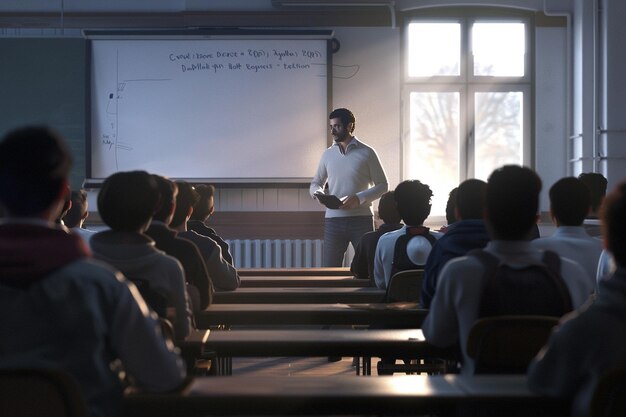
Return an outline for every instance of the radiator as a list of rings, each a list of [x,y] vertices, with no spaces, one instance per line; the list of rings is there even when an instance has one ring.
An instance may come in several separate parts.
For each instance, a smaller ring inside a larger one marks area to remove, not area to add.
[[[319,239],[313,240],[308,239],[304,240],[285,240],[235,239],[226,241],[229,243],[234,266],[238,268],[299,268],[322,267],[322,262],[323,240]],[[350,244],[344,260],[344,266],[349,266],[355,251]]]

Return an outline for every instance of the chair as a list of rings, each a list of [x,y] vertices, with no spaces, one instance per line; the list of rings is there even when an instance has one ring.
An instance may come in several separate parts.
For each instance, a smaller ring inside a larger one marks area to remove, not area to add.
[[[388,285],[385,298],[386,302],[400,302],[405,301],[416,302],[420,301],[423,277],[423,269],[415,269],[413,270],[407,270],[398,272],[392,276]]]
[[[468,355],[475,360],[475,374],[487,373],[500,374],[521,374],[526,373],[529,363],[546,343],[554,326],[558,324],[558,318],[547,316],[495,316],[477,320],[470,331],[467,344]]]
[[[626,365],[609,371],[602,376],[596,386],[592,397],[589,416],[593,417],[603,417],[626,416]]]
[[[88,411],[76,382],[70,375],[61,370],[43,369],[0,369],[0,414],[5,416],[18,417],[44,416],[51,417],[88,417]]]

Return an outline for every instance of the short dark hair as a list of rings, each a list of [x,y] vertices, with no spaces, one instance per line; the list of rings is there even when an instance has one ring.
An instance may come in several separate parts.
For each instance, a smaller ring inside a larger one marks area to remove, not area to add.
[[[63,218],[64,223],[67,227],[72,228],[79,226],[81,221],[84,217],[87,212],[87,193],[83,190],[75,190],[70,193],[71,206],[69,210]]]
[[[455,211],[457,203],[456,200],[456,196],[458,191],[458,187],[455,187],[449,192],[448,199],[446,203],[445,213],[446,217],[446,221],[448,225],[452,224],[457,220]]]
[[[204,221],[211,214],[211,210],[208,206],[208,200],[215,195],[215,187],[212,185],[200,184],[195,186],[195,190],[198,194],[199,198],[194,205],[194,210],[191,217],[192,220],[197,220]]]
[[[200,197],[192,185],[184,181],[176,181],[178,192],[176,199],[176,209],[170,225],[173,227],[177,227],[186,221],[186,217],[189,209],[193,207]]]
[[[6,134],[0,143],[0,200],[10,215],[20,217],[25,217],[38,215],[48,209],[58,196],[63,183],[67,180],[72,164],[71,154],[62,138],[48,127],[40,126],[18,128]]]
[[[601,212],[601,217],[603,232],[607,245],[607,249],[612,253],[617,264],[622,267],[626,266],[626,182],[621,182],[606,197]]]
[[[386,223],[391,224],[395,224],[400,223],[401,219],[400,215],[398,212],[394,196],[394,191],[386,191],[381,197],[379,201],[378,210],[378,216]]]
[[[420,182],[419,180],[405,180],[397,186],[394,193],[394,197],[397,204],[397,208],[400,215],[406,225],[413,226],[421,225],[431,212],[431,198],[433,194],[429,186]]]
[[[484,215],[485,197],[487,185],[484,181],[477,179],[468,179],[460,184],[456,196],[456,202],[459,215],[463,220],[476,219],[482,219]]]
[[[158,208],[154,214],[153,219],[159,221],[165,221],[169,215],[172,205],[176,203],[177,186],[174,182],[160,175],[152,174],[157,184],[158,194],[160,196]]]
[[[339,118],[342,122],[343,125],[347,127],[349,123],[352,123],[352,127],[349,133],[352,134],[356,126],[356,122],[354,114],[349,110],[345,108],[339,108],[332,111],[329,116],[329,120],[335,118]]]
[[[590,194],[590,200],[591,208],[593,212],[597,212],[607,191],[607,187],[608,181],[603,175],[599,173],[592,173],[582,173],[577,177],[589,188]]]
[[[566,177],[557,181],[549,190],[550,204],[552,212],[555,217],[560,224],[566,226],[580,226],[589,212],[590,206],[590,192],[588,187],[580,180],[574,177]]]
[[[506,165],[493,171],[487,182],[486,197],[487,220],[494,238],[506,240],[525,240],[532,226],[536,223],[539,193],[542,185],[539,177],[532,169],[515,165]]]
[[[151,219],[159,203],[159,197],[156,181],[152,175],[144,171],[132,171],[128,172],[119,172],[111,175],[104,182],[98,196],[97,203],[99,213],[104,223],[114,230],[136,232]]]

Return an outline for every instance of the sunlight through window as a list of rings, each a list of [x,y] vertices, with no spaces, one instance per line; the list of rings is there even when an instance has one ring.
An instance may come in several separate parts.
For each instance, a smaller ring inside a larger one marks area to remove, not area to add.
[[[412,77],[455,76],[460,75],[460,24],[456,23],[411,23],[408,28],[409,56],[408,74]]]

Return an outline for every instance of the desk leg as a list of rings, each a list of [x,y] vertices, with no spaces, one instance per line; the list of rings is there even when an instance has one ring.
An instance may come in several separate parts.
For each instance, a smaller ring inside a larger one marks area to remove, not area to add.
[[[371,376],[371,357],[367,356],[368,357],[363,357],[363,375]]]
[[[219,357],[216,359],[217,365],[217,372],[216,370],[217,375],[222,376],[227,376],[232,375],[232,357]]]

